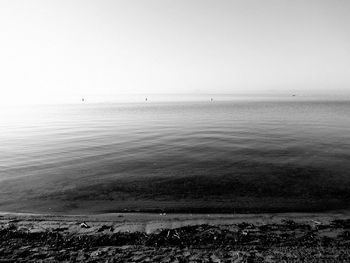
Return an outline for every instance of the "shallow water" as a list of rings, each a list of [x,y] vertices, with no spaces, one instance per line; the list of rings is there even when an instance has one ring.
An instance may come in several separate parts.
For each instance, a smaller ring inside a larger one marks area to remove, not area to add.
[[[33,211],[46,210],[63,212],[82,211],[90,213],[122,210],[217,211],[276,211],[323,210],[348,208],[350,197],[350,101],[303,100],[291,99],[281,101],[273,100],[251,100],[247,99],[209,102],[159,102],[61,105],[9,107],[3,108],[0,114],[0,210]]]

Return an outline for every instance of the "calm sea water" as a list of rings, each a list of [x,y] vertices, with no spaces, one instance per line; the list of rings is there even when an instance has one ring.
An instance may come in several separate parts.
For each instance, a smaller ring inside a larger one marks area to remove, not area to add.
[[[200,212],[299,211],[346,209],[350,207],[350,102],[346,101],[257,100],[246,100],[225,101],[144,103],[92,104],[8,107],[2,109],[0,115],[0,209],[8,211],[28,211],[76,213],[80,212],[91,213],[130,210],[134,211],[159,210]]]

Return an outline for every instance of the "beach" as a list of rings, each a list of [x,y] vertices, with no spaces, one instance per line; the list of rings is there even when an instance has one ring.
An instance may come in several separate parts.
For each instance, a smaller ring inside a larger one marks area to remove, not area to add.
[[[312,0],[307,1],[269,0],[232,1],[228,0],[212,1],[189,0],[167,1],[158,0],[114,1],[0,0],[0,263],[21,262],[96,262],[249,263],[350,262],[350,1]]]
[[[350,258],[350,213],[345,211],[324,213],[248,214],[188,214],[122,213],[87,215],[0,213],[0,256],[1,262],[162,262],[321,262],[348,262]]]

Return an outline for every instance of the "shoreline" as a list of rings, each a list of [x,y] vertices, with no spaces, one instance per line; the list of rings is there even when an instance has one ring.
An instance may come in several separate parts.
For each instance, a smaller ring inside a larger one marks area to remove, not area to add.
[[[64,215],[16,213],[0,212],[0,261],[5,262],[162,262],[312,262],[350,262],[350,214],[346,212],[316,214],[312,213],[264,214],[176,214],[124,213],[89,215]]]
[[[332,220],[345,219],[350,218],[350,211],[336,211],[325,213],[270,213],[224,214],[184,213],[142,213],[138,212],[116,213],[88,214],[77,214],[73,215],[54,213],[41,214],[35,213],[26,213],[0,212],[0,228],[11,221],[16,221],[20,227],[33,231],[40,231],[40,229],[53,229],[56,227],[66,227],[68,231],[87,233],[94,233],[102,224],[108,224],[114,228],[114,232],[144,232],[148,234],[164,229],[172,229],[189,226],[204,225],[218,226],[238,224],[244,222],[258,225],[279,223],[285,220],[292,220],[299,223],[305,223],[309,224],[315,221],[325,224],[329,224]],[[77,223],[86,222],[90,227],[84,230],[80,229]]]

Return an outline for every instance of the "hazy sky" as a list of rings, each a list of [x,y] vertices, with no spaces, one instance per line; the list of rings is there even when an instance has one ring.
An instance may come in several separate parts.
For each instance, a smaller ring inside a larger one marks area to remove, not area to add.
[[[325,93],[344,92],[350,93],[350,1],[346,0],[288,0],[248,0],[234,1],[214,0],[210,1],[200,0],[141,0],[137,1],[87,0],[39,0],[0,0],[0,79],[1,101],[40,100],[101,95],[111,96],[122,93],[249,93],[257,94],[275,92],[286,93],[294,92],[305,93],[319,91]]]

